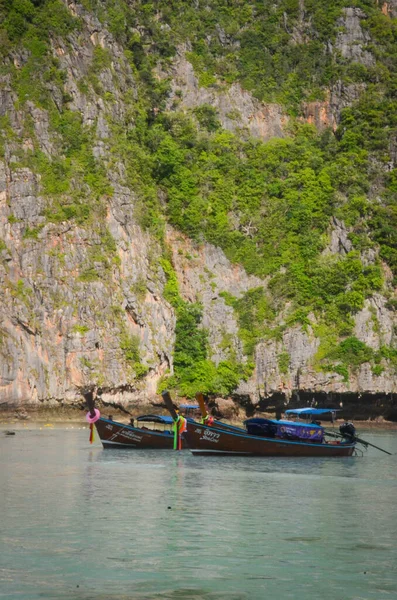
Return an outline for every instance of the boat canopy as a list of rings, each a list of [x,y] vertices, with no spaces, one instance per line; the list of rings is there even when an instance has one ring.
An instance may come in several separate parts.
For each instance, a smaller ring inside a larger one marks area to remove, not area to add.
[[[137,421],[140,422],[151,422],[155,423],[172,424],[173,420],[171,416],[165,416],[159,415],[150,414],[146,415],[138,416]]]
[[[284,438],[292,440],[297,440],[318,442],[322,442],[324,434],[324,428],[318,425],[314,424],[299,423],[285,420],[273,420],[262,418],[253,418],[245,421],[247,432],[252,435],[267,437],[275,437]]]
[[[341,409],[327,408],[314,408],[308,407],[306,408],[289,409],[285,411],[285,414],[305,415],[312,416],[317,416],[322,415],[328,413],[333,413]]]
[[[243,423],[248,424],[254,424],[261,425],[270,423],[279,426],[284,426],[288,425],[296,427],[300,427],[314,429],[323,429],[322,425],[318,425],[313,423],[308,424],[308,423],[292,421],[261,418],[252,418],[247,420]]]

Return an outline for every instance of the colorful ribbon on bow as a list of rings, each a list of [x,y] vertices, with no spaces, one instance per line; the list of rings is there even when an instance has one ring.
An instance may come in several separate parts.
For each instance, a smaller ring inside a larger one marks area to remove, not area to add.
[[[182,448],[182,433],[186,431],[187,429],[187,421],[183,416],[179,415],[178,414],[178,418],[174,422],[174,450],[181,450]]]
[[[100,412],[98,409],[94,408],[86,414],[86,419],[89,424],[90,428],[90,432],[89,441],[91,445],[94,441],[94,434],[95,422],[99,420],[100,416]]]

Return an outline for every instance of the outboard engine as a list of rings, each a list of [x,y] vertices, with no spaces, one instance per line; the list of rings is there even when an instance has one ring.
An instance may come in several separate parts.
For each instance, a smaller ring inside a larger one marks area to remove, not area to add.
[[[356,431],[355,426],[350,422],[346,422],[342,424],[341,424],[339,428],[340,433],[343,437],[349,439],[349,440],[353,440],[355,439]]]

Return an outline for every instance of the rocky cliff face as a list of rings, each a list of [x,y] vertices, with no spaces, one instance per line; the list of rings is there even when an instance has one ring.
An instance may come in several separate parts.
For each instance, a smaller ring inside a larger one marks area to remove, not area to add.
[[[0,113],[5,131],[0,169],[0,405],[5,406],[75,401],[85,385],[102,385],[105,400],[129,404],[155,400],[158,383],[165,374],[173,372],[176,314],[163,292],[167,279],[161,264],[164,243],[140,225],[138,195],[128,175],[131,157],[115,152],[115,136],[136,126],[129,108],[139,100],[136,77],[123,48],[102,22],[79,4],[66,3],[69,13],[80,18],[81,28],[65,38],[55,36],[50,39],[52,55],[64,76],[61,88],[50,81],[46,84],[52,108],[44,108],[28,97],[22,100],[13,87],[9,73],[0,76]],[[209,356],[216,365],[233,353],[243,365],[253,359],[253,374],[236,389],[234,397],[245,396],[254,404],[275,394],[289,401],[295,392],[358,393],[396,394],[397,386],[394,369],[385,358],[377,372],[366,361],[351,371],[350,376],[318,369],[321,347],[315,314],[310,315],[310,324],[285,326],[285,310],[281,308],[275,320],[283,332],[276,339],[258,340],[253,357],[247,357],[240,336],[238,314],[226,300],[228,295],[238,299],[254,287],[268,290],[268,279],[247,274],[242,266],[231,263],[220,248],[207,243],[196,243],[167,225],[165,243],[171,253],[183,300],[202,303],[202,326],[208,330]],[[281,105],[259,102],[237,82],[228,86],[202,87],[186,54],[191,48],[184,42],[167,68],[158,68],[157,78],[172,78],[166,110],[190,110],[207,104],[214,108],[222,127],[244,137],[252,136],[265,140],[289,136],[290,117]],[[82,125],[91,131],[86,151],[104,172],[105,188],[96,192],[81,170],[73,171],[68,190],[46,188],[46,168],[36,168],[38,155],[44,164],[69,157],[53,124],[53,111],[62,114],[67,102],[69,112],[81,116]],[[395,346],[396,317],[381,289],[354,316],[354,336],[375,351],[384,346]],[[339,32],[330,51],[340,53],[344,60],[372,67],[374,58],[367,48],[371,37],[361,26],[362,10],[347,7],[339,21]],[[341,110],[358,99],[363,85],[338,82],[328,92],[328,100],[303,103],[302,118],[321,129],[338,126]],[[336,218],[330,221],[326,254],[343,255],[351,250],[350,228]],[[68,206],[90,197],[90,218],[70,219],[59,215],[59,203]],[[15,50],[4,59],[18,74],[30,58],[25,50]],[[362,257],[371,265],[378,255],[370,252]],[[389,14],[396,10],[391,2],[381,9]],[[304,20],[294,38],[304,37]],[[224,31],[219,30],[220,43],[228,44]],[[391,286],[389,274],[384,265],[386,285]]]
[[[50,158],[58,154],[56,134],[50,130],[48,111],[37,109],[29,100],[23,109],[17,107],[17,99],[4,78],[2,92],[2,114],[8,116],[15,138],[7,141],[4,159],[1,163],[0,235],[4,245],[1,255],[1,377],[0,396],[2,404],[26,404],[47,401],[75,400],[81,388],[89,384],[103,385],[114,400],[133,401],[155,396],[158,379],[172,366],[175,320],[172,309],[162,296],[165,276],[154,259],[160,252],[158,244],[138,226],[134,217],[135,193],[123,184],[123,164],[117,162],[106,173],[112,191],[94,222],[83,227],[71,222],[51,223],[43,214],[45,208],[51,211],[51,199],[40,194],[40,174],[19,165],[20,152],[27,153],[36,146]],[[134,80],[121,48],[92,16],[85,15],[82,34],[69,38],[68,44],[53,39],[52,50],[66,74],[65,92],[71,96],[70,109],[81,115],[85,125],[94,129],[93,156],[108,158],[109,117],[122,122],[125,116],[124,93],[134,87]],[[96,47],[107,48],[112,58],[110,66],[97,74],[103,91],[113,94],[111,105],[94,92],[84,94],[79,89],[79,81],[88,73]],[[139,342],[139,358],[146,373],[143,381],[137,378],[134,366],[126,358],[122,346],[135,337]],[[30,116],[35,129],[28,135],[24,127]],[[82,8],[72,4],[68,7],[74,14]]]

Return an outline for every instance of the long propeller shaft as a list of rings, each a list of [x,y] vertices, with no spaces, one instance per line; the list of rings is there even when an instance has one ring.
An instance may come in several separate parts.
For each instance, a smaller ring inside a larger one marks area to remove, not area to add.
[[[365,446],[370,446],[383,452],[389,455],[392,455],[392,453],[385,450],[380,447],[369,442],[358,437],[354,436],[354,438],[352,438],[352,441],[355,441],[360,443]],[[340,438],[344,438],[345,436],[335,432],[331,432],[326,430],[325,434],[331,437]]]

